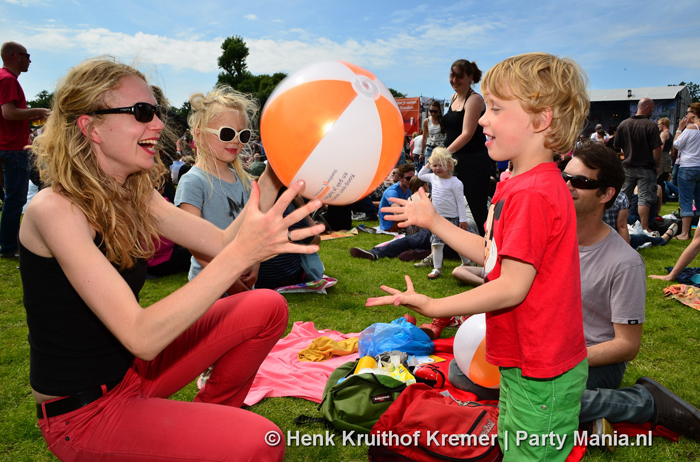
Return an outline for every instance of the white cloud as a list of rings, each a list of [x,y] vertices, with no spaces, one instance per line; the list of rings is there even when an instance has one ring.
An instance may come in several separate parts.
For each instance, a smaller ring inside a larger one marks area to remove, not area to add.
[[[258,17],[256,15],[252,14],[249,14],[244,16],[245,19],[252,21],[258,20]]]
[[[167,65],[177,70],[190,69],[206,73],[218,71],[217,61],[223,39],[217,38],[210,41],[172,38],[139,32],[132,35],[101,28],[80,30],[62,28],[46,28],[37,31],[37,35],[31,42],[33,48],[54,51],[67,51],[73,49],[83,50],[89,56],[108,55],[118,57],[124,60],[134,59],[158,65]]]

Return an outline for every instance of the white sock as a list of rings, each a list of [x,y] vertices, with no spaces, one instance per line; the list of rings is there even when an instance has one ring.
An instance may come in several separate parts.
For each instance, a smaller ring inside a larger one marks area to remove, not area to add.
[[[433,259],[433,267],[436,269],[441,269],[443,262],[443,252],[444,244],[431,244]]]

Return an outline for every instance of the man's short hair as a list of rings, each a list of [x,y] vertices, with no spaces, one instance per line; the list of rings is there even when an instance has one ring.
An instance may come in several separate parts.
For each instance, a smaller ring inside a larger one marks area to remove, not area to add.
[[[619,156],[611,149],[599,143],[595,143],[574,151],[574,158],[578,159],[589,169],[597,170],[597,179],[602,185],[599,189],[599,195],[604,194],[608,187],[614,187],[615,193],[605,205],[606,209],[612,207],[620,191],[625,180],[625,173]]]
[[[561,58],[545,53],[527,53],[505,59],[496,65],[487,72],[481,86],[484,93],[491,93],[501,99],[512,100],[518,98],[524,111],[530,114],[533,125],[537,126],[538,116],[549,107],[552,111],[552,119],[549,133],[546,138],[544,147],[558,153],[567,153],[573,149],[577,138],[583,129],[590,107],[588,93],[586,89],[588,80],[582,68],[573,60],[566,58]]]
[[[415,172],[415,165],[412,163],[407,163],[400,165],[398,168],[398,174],[400,178],[404,178],[402,177],[407,173],[412,171]]]

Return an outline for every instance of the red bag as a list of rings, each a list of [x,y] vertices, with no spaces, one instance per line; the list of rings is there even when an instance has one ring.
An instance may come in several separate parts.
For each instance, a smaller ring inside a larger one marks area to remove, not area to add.
[[[458,402],[453,397],[442,395],[440,391],[421,383],[408,386],[382,416],[373,428],[370,437],[369,460],[373,462],[405,461],[432,462],[445,460],[490,462],[500,460],[501,454],[497,439],[498,407],[474,402]]]

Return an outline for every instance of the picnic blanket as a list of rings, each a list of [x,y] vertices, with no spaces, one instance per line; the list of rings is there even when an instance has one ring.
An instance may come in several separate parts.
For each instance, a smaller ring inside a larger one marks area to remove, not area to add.
[[[700,289],[694,285],[682,284],[675,284],[663,289],[664,297],[674,299],[696,310],[700,311]]]
[[[682,284],[691,285],[696,287],[700,287],[700,268],[686,268],[677,276],[676,280]],[[666,269],[669,273],[673,268],[671,267],[666,267]]]
[[[350,229],[352,230],[346,231],[336,231],[329,234],[321,234],[321,240],[328,240],[355,236],[358,234],[358,230],[355,228]]]
[[[326,289],[331,287],[337,283],[337,279],[325,275],[322,279],[316,281],[301,283],[293,285],[279,287],[275,289],[278,293],[314,293],[327,294]]]
[[[398,232],[393,232],[382,230],[380,226],[371,227],[367,227],[363,224],[362,224],[358,226],[358,230],[362,232],[364,232],[372,234],[382,234],[391,235],[395,236],[399,234]]]
[[[288,335],[278,341],[260,367],[244,403],[249,406],[254,404],[267,397],[297,397],[320,403],[322,399],[323,390],[330,374],[338,367],[346,362],[358,359],[358,353],[342,356],[335,356],[322,362],[300,361],[298,355],[300,351],[306,348],[316,339],[323,336],[339,341],[355,337],[359,337],[359,333],[344,334],[340,332],[328,330],[317,330],[312,322],[296,321]]]

